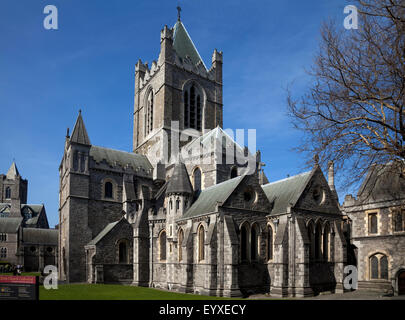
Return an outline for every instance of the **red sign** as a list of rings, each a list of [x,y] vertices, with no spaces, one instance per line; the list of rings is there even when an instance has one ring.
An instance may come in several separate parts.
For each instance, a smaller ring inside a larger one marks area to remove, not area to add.
[[[36,284],[36,277],[34,276],[0,276],[0,283],[4,283],[21,284]]]

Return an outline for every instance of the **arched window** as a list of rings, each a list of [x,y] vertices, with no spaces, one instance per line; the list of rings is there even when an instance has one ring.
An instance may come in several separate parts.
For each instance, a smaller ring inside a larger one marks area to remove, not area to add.
[[[202,108],[203,106],[202,95],[199,89],[192,83],[191,86],[187,87],[184,92],[183,98],[184,106],[184,128],[192,128],[198,130],[202,130]]]
[[[180,228],[178,232],[178,260],[179,262],[182,261],[182,248],[184,236],[183,230]]]
[[[372,256],[371,256],[369,260],[370,270],[370,279],[383,279],[388,280],[388,259],[386,255],[377,253]]]
[[[241,227],[241,239],[240,243],[241,247],[241,261],[248,261],[249,251],[248,243],[249,227],[247,223],[244,223]]]
[[[78,151],[75,151],[73,155],[73,169],[74,171],[78,171],[79,159]]]
[[[7,248],[0,248],[0,258],[7,258]]]
[[[160,234],[159,239],[159,244],[160,256],[160,260],[164,261],[165,259],[166,261],[166,233],[164,229]]]
[[[176,213],[180,208],[180,201],[178,198],[176,201]]]
[[[369,234],[377,234],[378,232],[378,224],[377,226],[378,221],[377,217],[377,213],[371,213],[368,215],[369,225]]]
[[[322,228],[319,222],[318,222],[316,226],[315,233],[315,259],[320,260],[322,257]]]
[[[330,253],[330,229],[328,224],[326,224],[324,229],[323,238],[323,257],[325,261],[329,261],[330,256],[329,251]]]
[[[5,194],[5,198],[7,199],[11,199],[11,189],[10,187],[6,187]]]
[[[272,260],[273,258],[273,229],[270,224],[269,226],[268,224],[267,229],[267,258],[268,260]]]
[[[169,202],[169,209],[172,210],[173,208],[173,202],[171,199]]]
[[[105,183],[104,190],[104,197],[107,198],[113,198],[113,187],[112,183],[108,181],[108,182]]]
[[[198,261],[201,261],[205,259],[205,234],[204,227],[201,225],[200,224],[198,231]]]
[[[312,222],[312,220],[308,225],[308,236],[310,244],[309,249],[309,256],[310,260],[311,260],[315,259],[315,241],[314,226]]]
[[[148,94],[146,105],[145,116],[145,135],[149,134],[153,129],[153,121],[154,103],[154,99],[153,92],[151,89]]]
[[[230,179],[234,178],[238,176],[237,170],[237,167],[233,167],[231,170],[230,178],[232,178]]]
[[[257,225],[255,224],[254,224],[251,229],[251,251],[250,249],[251,255],[251,260],[257,260],[259,256],[259,229]]]
[[[124,240],[123,240],[119,242],[119,263],[122,264],[128,264],[128,249],[127,242]]]
[[[193,175],[194,191],[198,191],[201,190],[201,176],[202,178],[200,167],[199,169],[198,167],[194,170]]]

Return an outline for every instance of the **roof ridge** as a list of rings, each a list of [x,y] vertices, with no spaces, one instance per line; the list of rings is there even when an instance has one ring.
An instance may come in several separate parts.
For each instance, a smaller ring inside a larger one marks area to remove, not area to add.
[[[270,182],[264,185],[262,185],[262,188],[267,186],[275,184],[289,180],[290,180],[294,178],[302,176],[306,174],[310,174],[312,172],[312,168],[311,170],[305,172],[292,176],[285,178],[272,182]]]

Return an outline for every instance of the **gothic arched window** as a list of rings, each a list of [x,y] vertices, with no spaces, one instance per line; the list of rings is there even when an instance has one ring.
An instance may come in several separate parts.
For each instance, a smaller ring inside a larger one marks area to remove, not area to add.
[[[205,241],[205,233],[204,228],[201,224],[198,230],[198,261],[200,261],[204,260],[205,256],[205,245],[204,247]]]
[[[112,183],[108,181],[108,182],[105,183],[104,188],[104,197],[107,198],[113,198],[113,187]]]
[[[267,227],[267,258],[268,260],[272,260],[273,258],[273,229],[269,224]]]
[[[329,261],[330,255],[329,257],[330,248],[330,230],[329,225],[326,225],[324,229],[323,238],[323,257],[325,261]]]
[[[250,249],[251,255],[251,260],[253,261],[258,259],[259,255],[259,234],[260,232],[258,226],[255,224],[254,224],[251,229],[251,251]]]
[[[128,249],[127,242],[124,240],[123,240],[119,242],[119,263],[122,264],[128,264]]]
[[[386,255],[379,253],[370,257],[369,261],[370,279],[383,279],[388,280],[388,259]]]
[[[310,244],[309,249],[309,256],[310,260],[316,259],[315,258],[315,239],[314,230],[314,226],[312,222],[312,220],[308,225],[308,236]]]
[[[5,193],[5,197],[6,199],[10,199],[11,197],[11,189],[10,187],[6,187]]]
[[[193,84],[186,88],[183,95],[184,109],[184,128],[192,128],[198,130],[202,130],[202,109],[203,107],[202,94],[198,88]]]
[[[154,97],[153,92],[154,91],[150,90],[147,97],[146,107],[145,114],[145,135],[149,134],[153,129],[153,122],[154,102]]]
[[[322,258],[322,228],[319,222],[318,222],[316,226],[315,233],[315,257],[318,261],[319,260]]]
[[[179,229],[178,234],[178,260],[179,262],[182,261],[182,243],[183,245],[184,234],[182,229]]]
[[[193,175],[194,191],[198,191],[201,190],[201,183],[202,177],[200,167],[199,169],[198,167],[194,170]]]
[[[241,261],[246,261],[248,260],[249,246],[248,248],[249,243],[248,239],[249,231],[249,225],[246,223],[244,223],[241,227],[241,240],[240,242],[241,246],[240,250],[241,254]]]
[[[166,260],[166,233],[164,229],[160,234],[159,239],[159,247],[160,255],[159,253],[160,259],[161,260]]]

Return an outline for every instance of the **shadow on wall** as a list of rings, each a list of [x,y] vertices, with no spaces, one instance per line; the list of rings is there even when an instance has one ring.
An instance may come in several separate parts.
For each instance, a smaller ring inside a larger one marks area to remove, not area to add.
[[[336,279],[334,274],[333,269],[334,268],[333,263],[320,263],[315,262],[310,264],[309,269],[309,283],[315,295],[317,295],[321,292],[328,291],[334,291],[336,287]]]

